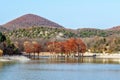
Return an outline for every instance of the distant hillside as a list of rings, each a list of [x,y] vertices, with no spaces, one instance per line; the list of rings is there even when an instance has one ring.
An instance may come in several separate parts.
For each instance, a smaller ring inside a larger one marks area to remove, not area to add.
[[[50,39],[61,39],[65,38],[65,39],[73,37],[78,38],[89,38],[98,37],[102,37],[106,38],[104,37],[118,36],[119,38],[120,34],[120,31],[103,30],[97,29],[86,28],[82,29],[73,30],[62,28],[57,28],[43,27],[37,26],[39,27],[35,27],[24,29],[19,29],[12,31],[11,31],[5,34],[9,37],[11,37],[11,39],[19,39],[23,38],[32,39],[39,39],[37,38],[41,39],[39,38]]]
[[[104,30],[98,29],[88,28],[84,28],[82,29],[78,29],[77,31],[77,35],[80,37],[86,38],[87,37],[95,37],[96,36],[103,37],[114,36],[112,35],[116,36],[114,35],[119,36],[120,34],[120,30]]]
[[[12,30],[20,28],[26,28],[34,26],[40,26],[53,27],[61,28],[62,26],[56,23],[42,17],[32,14],[28,14],[24,15],[9,22],[3,25],[5,28]]]
[[[40,42],[40,44],[44,45],[45,42],[54,41],[61,41],[71,38],[81,38],[85,43],[87,47],[87,49],[91,50],[91,52],[100,53],[101,53],[105,51],[106,53],[110,53],[118,51],[120,51],[120,29],[119,31],[113,30],[105,30],[95,29],[87,28],[75,30],[68,29],[62,28],[57,28],[43,27],[37,26],[39,27],[35,27],[24,29],[19,29],[11,31],[7,33],[4,34],[9,38],[7,39],[11,39],[12,42],[16,42],[16,41],[18,42],[20,47],[24,45],[20,45],[24,43],[24,41],[36,41]],[[24,47],[20,48],[23,49],[23,48]]]
[[[8,32],[9,30],[4,27],[0,25],[0,32]]]
[[[110,30],[120,30],[120,26],[116,26],[109,29]]]
[[[10,37],[10,38],[15,40],[16,39],[21,39],[25,38],[30,39],[38,39],[42,38],[47,39],[59,39],[57,40],[61,39],[59,40],[67,38],[75,37],[78,36],[74,33],[73,33],[70,31],[63,28],[56,28],[42,27],[33,27],[31,28],[23,29],[19,29],[11,31],[7,33],[6,32],[6,36]]]

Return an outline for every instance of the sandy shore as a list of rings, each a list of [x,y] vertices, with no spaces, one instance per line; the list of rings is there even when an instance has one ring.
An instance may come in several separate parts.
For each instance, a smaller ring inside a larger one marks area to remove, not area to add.
[[[120,54],[99,54],[95,56],[97,57],[95,58],[120,58]]]
[[[83,55],[95,55],[96,58],[120,58],[120,53],[91,53],[87,52]]]
[[[18,61],[23,62],[31,60],[30,59],[24,56],[2,56],[1,58],[0,56],[0,61]]]

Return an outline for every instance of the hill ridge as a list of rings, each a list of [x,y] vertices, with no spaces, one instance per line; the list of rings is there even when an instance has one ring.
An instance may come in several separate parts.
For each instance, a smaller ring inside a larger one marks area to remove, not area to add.
[[[120,25],[118,26],[117,26],[107,29],[110,30],[120,30]]]
[[[52,21],[37,15],[33,14],[26,14],[24,15],[19,17],[10,21],[10,22],[5,23],[7,24],[3,24],[4,27],[8,29],[12,30],[20,28],[26,28],[34,26],[42,26],[51,27],[55,27],[62,28],[62,26]]]

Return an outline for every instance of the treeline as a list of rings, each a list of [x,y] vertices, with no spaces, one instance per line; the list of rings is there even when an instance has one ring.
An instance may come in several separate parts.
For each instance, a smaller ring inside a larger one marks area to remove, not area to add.
[[[78,36],[77,34],[78,37],[87,38],[85,37],[89,38],[97,36],[100,37],[107,37],[115,35],[119,35],[120,37],[120,30],[105,30],[95,29],[86,28],[82,29],[78,29],[77,32]]]
[[[35,53],[33,54],[37,53],[39,54],[41,52],[50,52],[51,54],[55,53],[56,54],[66,54],[67,56],[72,54],[76,54],[77,52],[77,54],[86,52],[86,46],[83,41],[79,38],[71,38],[64,40],[52,40],[52,41],[44,39],[30,40],[29,39],[27,40],[23,39],[25,40],[20,40],[19,38],[17,42],[17,40],[13,41],[10,40],[10,38],[5,36],[1,33],[0,34],[0,43],[1,41],[0,48],[1,49],[0,52],[1,50],[3,51],[2,55],[19,55],[23,54],[20,52],[25,52],[30,54],[31,53]]]
[[[72,30],[61,28],[55,28],[43,27],[45,26],[41,27],[34,26],[34,27],[29,28],[25,29],[21,29],[15,30],[11,32],[5,33],[6,36],[12,40],[12,42],[22,43],[23,44],[18,44],[22,47],[19,48],[21,52],[22,51],[24,50],[23,46],[22,48],[24,41],[28,41],[33,42],[31,41],[36,41],[40,43],[43,47],[46,42],[56,41],[58,42],[61,41],[65,41],[66,39],[73,38],[80,38],[84,41],[85,45],[86,43],[87,51],[100,53],[104,53],[104,52],[108,53],[119,52],[120,50],[120,31],[118,30],[108,30],[92,29],[84,29]],[[42,47],[43,52],[45,48]]]
[[[53,54],[66,54],[67,56],[73,54],[82,54],[86,52],[86,46],[83,41],[79,38],[75,39],[77,38],[71,38],[69,39],[68,39],[64,41],[56,41],[46,42],[43,46],[38,42],[34,41],[30,42],[31,41],[25,41],[24,44],[24,52],[29,53],[29,54],[32,53],[38,53],[38,55],[41,51],[42,52],[43,47],[45,52],[50,52],[51,54],[55,53]]]
[[[5,36],[5,35],[0,32],[0,56],[5,55],[21,55],[21,52],[18,47],[16,47],[14,43],[13,42],[12,43],[10,39]]]
[[[100,53],[116,53],[120,52],[120,37],[118,36],[117,36],[113,35],[115,36],[103,37],[98,37],[98,36],[90,38],[83,38],[83,39],[87,46],[87,50],[91,52]]]
[[[74,33],[70,31],[63,28],[55,28],[41,27],[29,27],[31,28],[24,29],[20,29],[12,31],[13,32],[6,33],[6,37],[7,36],[11,38],[19,39],[22,38],[42,38],[46,39],[55,38],[57,39],[58,37],[58,39],[63,38],[69,38],[78,36]]]
[[[113,36],[115,35],[120,36],[120,30],[108,30],[92,29],[87,28],[81,29],[73,30],[62,28],[53,28],[42,26],[40,27],[36,26],[32,26],[34,27],[30,27],[25,29],[20,29],[16,30],[6,33],[6,36],[11,37],[16,39],[17,38],[42,38],[46,39],[55,38],[61,39],[59,38],[72,38],[70,37],[79,38],[91,38],[96,36],[101,37],[106,37]]]

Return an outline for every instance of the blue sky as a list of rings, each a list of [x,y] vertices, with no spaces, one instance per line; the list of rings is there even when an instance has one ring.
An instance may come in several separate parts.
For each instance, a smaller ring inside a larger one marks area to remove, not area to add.
[[[71,29],[82,28],[87,28],[85,27],[91,28],[95,28],[104,29],[119,25],[120,25],[120,0],[1,0],[0,5],[0,23],[1,25],[7,22],[25,14],[31,13],[34,14],[41,16],[53,21],[62,25],[67,28],[73,28]]]

